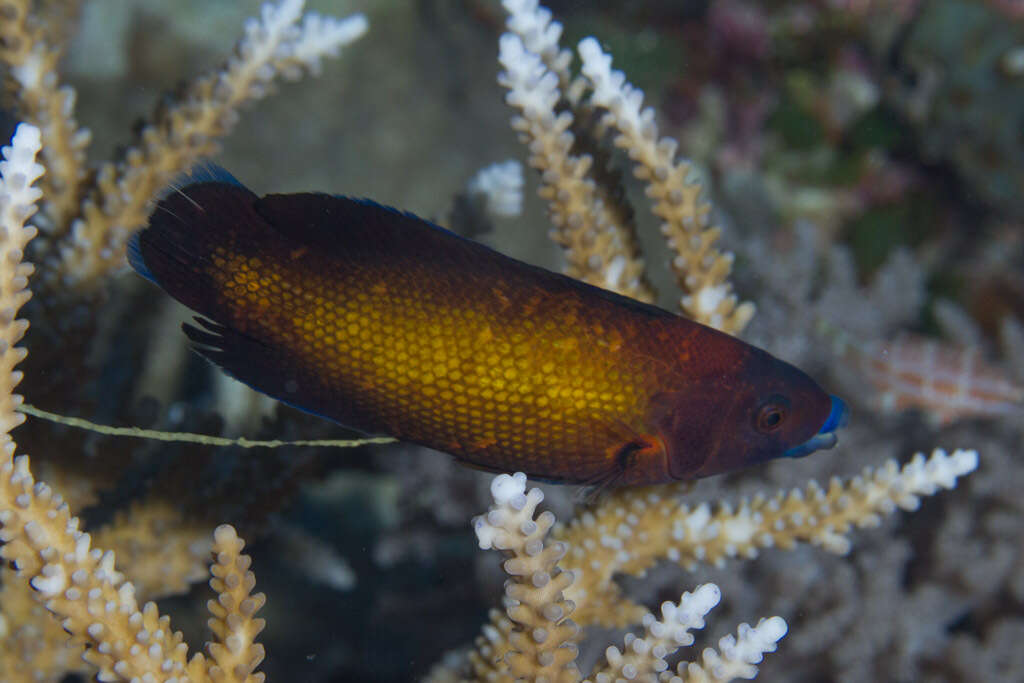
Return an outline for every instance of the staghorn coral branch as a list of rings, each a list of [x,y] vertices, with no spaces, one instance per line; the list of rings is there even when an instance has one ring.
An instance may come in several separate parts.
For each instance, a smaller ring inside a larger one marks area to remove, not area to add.
[[[497,475],[490,488],[495,503],[486,515],[475,518],[473,524],[481,548],[499,550],[508,558],[503,565],[510,578],[505,591],[507,622],[500,619],[488,638],[487,657],[478,656],[472,661],[477,674],[492,673],[496,680],[520,680],[527,676],[536,680],[576,682],[581,678],[575,664],[577,627],[569,618],[574,606],[562,598],[563,592],[572,581],[572,575],[558,569],[558,563],[568,548],[562,543],[547,541],[547,535],[556,520],[547,510],[535,517],[536,506],[543,500],[543,493],[535,488],[526,493],[524,473],[512,475]],[[503,632],[508,644],[500,647],[501,656],[498,660],[492,642]]]
[[[737,508],[725,502],[713,508],[705,502],[693,508],[665,495],[660,487],[618,490],[552,535],[573,548],[562,564],[577,575],[565,594],[578,605],[573,618],[583,626],[594,624],[623,627],[642,619],[647,610],[625,598],[613,579],[617,574],[640,575],[664,558],[692,570],[699,562],[722,566],[728,558],[756,556],[760,549],[774,546],[787,549],[804,541],[842,555],[850,550],[849,531],[855,526],[863,528],[879,525],[882,514],[917,509],[919,497],[955,487],[957,478],[977,468],[977,452],[959,449],[951,454],[937,448],[927,460],[919,453],[901,468],[892,459],[879,469],[866,468],[862,474],[847,481],[834,478],[826,491],[813,481],[803,489],[741,502]]]
[[[739,625],[736,636],[728,635],[719,640],[719,651],[707,647],[702,651],[702,662],[680,662],[677,667],[677,676],[662,678],[671,683],[720,683],[737,679],[751,679],[756,677],[758,670],[755,665],[761,662],[765,653],[775,652],[777,642],[787,633],[787,625],[779,616],[759,620],[757,625],[752,627],[745,623]]]
[[[31,3],[26,0],[4,0],[0,6],[0,59],[7,67],[6,89],[15,97],[15,108],[22,119],[39,127],[47,142],[40,154],[49,172],[39,181],[44,197],[42,227],[49,235],[59,237],[77,211],[82,195],[82,187],[86,177],[85,154],[91,135],[87,129],[80,128],[74,118],[75,92],[71,87],[59,85],[57,65],[62,55],[62,47],[49,34],[52,26],[31,13]],[[62,8],[67,12],[74,12],[74,7]]]
[[[625,636],[623,650],[611,645],[605,652],[605,663],[596,670],[594,676],[596,683],[623,679],[630,680],[656,675],[668,669],[666,658],[672,655],[679,647],[692,645],[695,639],[689,630],[705,628],[704,618],[721,600],[721,591],[716,585],[711,583],[698,586],[693,593],[685,592],[677,603],[666,602],[661,605],[661,620],[649,613],[643,616],[644,635],[639,637],[631,633]]]
[[[486,210],[495,216],[512,217],[521,215],[523,196],[522,192],[524,183],[522,165],[516,159],[492,164],[478,171],[467,183],[468,193],[482,195]]]
[[[0,521],[2,525],[3,557],[14,563],[20,575],[27,578],[46,608],[61,618],[63,628],[80,641],[88,640],[95,645],[84,653],[85,660],[99,668],[101,680],[163,679],[167,674],[184,672],[187,650],[180,633],[171,633],[168,618],[162,617],[153,602],[140,607],[136,601],[134,587],[115,567],[113,553],[93,550],[90,537],[78,529],[79,523],[59,496],[43,483],[36,483],[31,475],[27,456],[10,459],[14,444],[10,441],[10,448],[0,465]]]
[[[0,164],[0,377],[5,385],[0,397],[0,536],[0,557],[11,563],[19,579],[29,581],[35,598],[61,619],[61,627],[70,635],[73,649],[90,644],[81,656],[99,670],[99,680],[154,681],[240,681],[260,683],[263,675],[252,673],[263,657],[263,648],[253,642],[264,623],[252,616],[264,602],[262,594],[250,595],[254,583],[247,556],[239,554],[243,545],[231,527],[218,527],[214,542],[216,557],[211,585],[219,594],[211,609],[215,640],[210,646],[212,661],[207,665],[201,654],[186,662],[188,646],[152,602],[139,606],[133,584],[115,566],[114,552],[95,549],[89,534],[83,532],[61,496],[32,476],[27,456],[15,457],[16,445],[8,432],[24,418],[15,409],[22,399],[12,392],[22,377],[13,367],[27,354],[18,346],[28,324],[16,316],[29,297],[28,278],[32,266],[22,263],[25,246],[37,231],[24,223],[33,214],[41,193],[34,185],[45,169],[34,160],[41,147],[40,130],[32,125],[20,125]],[[10,629],[5,620],[0,624],[6,632]]]
[[[253,673],[265,656],[264,648],[254,640],[265,626],[265,620],[253,616],[267,602],[264,593],[251,593],[255,583],[254,573],[248,570],[252,560],[241,553],[244,543],[230,525],[220,525],[214,532],[214,563],[210,570],[213,577],[209,583],[219,597],[208,602],[208,608],[212,616],[208,624],[217,641],[208,645],[209,654],[216,664],[209,667],[210,677],[216,681],[244,683],[261,683],[266,679],[263,673]]]
[[[163,500],[148,499],[143,502],[135,502],[126,510],[118,512],[110,523],[95,532],[92,537],[97,546],[113,550],[119,559],[119,565],[126,575],[131,577],[139,599],[155,599],[186,593],[192,584],[207,576],[207,566],[211,550],[210,539],[212,529],[207,525],[188,521],[180,507]]]
[[[6,434],[24,421],[24,416],[15,410],[23,401],[22,396],[12,393],[22,378],[22,373],[13,368],[25,358],[27,352],[18,345],[28,328],[28,322],[17,317],[19,310],[31,297],[27,280],[34,270],[31,264],[23,262],[25,247],[38,232],[35,227],[25,222],[36,213],[36,203],[43,193],[34,185],[44,173],[44,167],[35,160],[41,146],[40,130],[34,126],[23,124],[17,128],[11,145],[3,148],[3,159],[0,163],[0,259],[0,384],[0,433]]]
[[[41,145],[39,128],[20,125],[10,147],[4,148],[4,161],[0,163],[0,224],[4,228],[0,245],[0,301],[3,305],[4,321],[0,335],[3,341],[0,375],[6,383],[0,410],[4,440],[0,460],[0,538],[4,543],[0,555],[12,563],[20,577],[29,579],[40,601],[64,617],[64,628],[80,638],[91,637],[99,646],[86,654],[109,678],[117,667],[123,675],[157,675],[164,664],[163,653],[181,655],[181,639],[168,633],[154,606],[138,611],[132,588],[114,568],[112,553],[92,552],[89,536],[78,530],[78,520],[72,517],[66,504],[46,484],[34,482],[25,456],[14,458],[16,447],[8,432],[24,418],[14,411],[21,399],[12,393],[21,376],[13,367],[25,357],[25,350],[13,346],[22,338],[27,324],[15,316],[29,296],[27,277],[32,269],[21,263],[25,245],[36,234],[33,228],[24,226],[42,192],[31,186],[43,174],[43,167],[34,161]],[[133,653],[125,651],[145,629],[147,647]],[[109,614],[106,624],[96,621],[96,615]],[[113,605],[117,608],[108,612],[106,605]]]
[[[17,317],[18,311],[31,295],[26,285],[33,266],[22,262],[25,247],[35,234],[35,228],[24,223],[33,215],[41,193],[35,185],[43,174],[43,166],[34,161],[42,145],[38,127],[22,124],[18,128],[10,146],[3,149],[4,160],[0,162],[0,383],[0,426],[3,450],[0,461],[8,461],[15,446],[8,433],[25,418],[14,409],[23,401],[13,391],[21,379],[21,373],[13,369],[25,356],[24,349],[16,345],[22,338],[28,326],[26,321]],[[15,582],[14,573],[7,571],[0,594],[3,613],[0,617],[0,639],[3,655],[0,659],[0,679],[11,682],[37,680],[47,676],[55,678],[80,668],[71,662],[80,654],[80,648],[67,644],[67,636],[56,622],[30,596],[25,586]],[[39,571],[40,558],[31,556],[31,549],[24,539],[0,531],[0,539],[6,540],[0,555],[5,558],[20,554],[29,555],[23,569]]]
[[[211,585],[219,596],[210,605],[213,640],[208,661],[200,653],[188,660],[188,649],[180,632],[171,631],[169,617],[161,615],[153,601],[139,607],[134,586],[115,566],[114,552],[94,549],[89,534],[79,531],[79,523],[62,499],[43,482],[34,482],[26,455],[10,459],[15,445],[10,441],[0,464],[0,540],[5,542],[0,554],[15,565],[21,577],[29,577],[37,599],[61,620],[62,627],[76,642],[89,644],[82,657],[98,669],[100,681],[166,680],[262,683],[264,676],[252,672],[264,658],[263,648],[253,640],[263,627],[263,621],[252,616],[265,603],[262,594],[250,595],[255,580],[248,570],[249,557],[239,554],[243,544],[231,526],[219,526],[214,537],[215,560]]]
[[[80,217],[74,220],[70,237],[63,245],[52,273],[64,276],[68,282],[89,289],[96,287],[105,275],[123,266],[125,242],[132,231],[145,223],[151,198],[175,176],[217,150],[216,140],[228,133],[238,118],[238,110],[245,102],[261,98],[269,92],[276,78],[296,79],[304,72],[319,73],[321,57],[336,55],[341,48],[361,36],[368,29],[364,15],[357,14],[341,20],[309,14],[300,22],[303,0],[284,0],[263,5],[260,18],[247,21],[244,36],[223,69],[195,81],[175,103],[160,110],[152,123],[142,128],[137,145],[128,151],[123,162],[105,164],[97,173],[94,187],[82,205]]]
[[[551,12],[534,0],[504,0],[503,5],[509,15],[506,24],[510,33],[520,38],[526,51],[539,59],[545,69],[557,77],[559,96],[550,115],[568,115],[569,146],[565,152],[569,161],[586,159],[585,181],[587,185],[583,199],[590,204],[595,220],[606,226],[596,244],[588,245],[586,232],[573,233],[575,229],[552,232],[555,241],[565,248],[570,264],[584,262],[591,268],[600,263],[612,270],[605,272],[604,287],[627,294],[640,300],[651,302],[655,299],[655,291],[647,279],[637,237],[632,208],[626,200],[620,173],[611,166],[608,146],[602,144],[608,130],[597,110],[584,101],[587,84],[585,79],[571,74],[572,52],[561,48],[559,42],[562,32],[561,22],[553,21]],[[543,186],[539,194],[551,202]],[[578,191],[567,183],[570,194]],[[601,284],[601,278],[593,282]]]
[[[701,185],[687,180],[692,170],[689,163],[676,160],[677,143],[671,138],[659,139],[653,108],[642,109],[643,93],[626,82],[622,72],[611,70],[611,57],[602,51],[596,39],[587,37],[578,46],[583,74],[591,81],[593,105],[608,110],[604,121],[619,132],[614,144],[626,151],[635,164],[635,176],[647,183],[646,193],[654,202],[653,212],[662,220],[661,230],[677,255],[671,262],[680,286],[686,294],[681,301],[682,310],[694,319],[732,334],[740,333],[754,313],[753,303],[745,302],[739,305],[728,280],[733,260],[732,254],[720,252],[714,245],[720,234],[719,228],[707,227],[708,205],[699,201]]]
[[[660,620],[650,613],[643,616],[644,635],[627,634],[624,641],[624,652],[613,646],[606,650],[605,663],[596,670],[592,680],[596,683],[609,683],[613,681],[642,680],[671,682],[720,683],[738,678],[749,679],[756,677],[758,670],[755,665],[761,662],[765,653],[775,651],[777,643],[787,632],[786,622],[780,617],[762,618],[754,628],[745,623],[739,625],[736,636],[728,635],[719,640],[719,652],[710,647],[703,650],[701,662],[679,661],[675,675],[669,674],[666,660],[682,646],[692,645],[694,637],[689,630],[704,628],[704,617],[720,602],[721,590],[713,583],[697,586],[693,593],[684,593],[678,603],[665,602],[661,608],[662,616]]]
[[[505,24],[510,32],[519,36],[526,50],[539,58],[550,72],[554,73],[558,80],[558,87],[564,91],[569,87],[572,79],[570,69],[572,54],[569,50],[561,48],[560,43],[563,28],[560,22],[552,21],[552,13],[546,7],[540,6],[538,0],[503,0],[502,4],[509,16]]]
[[[81,661],[82,647],[68,639],[68,635],[61,627],[60,623],[41,605],[37,602],[28,586],[16,578],[12,571],[6,571],[0,591],[0,604],[4,613],[0,616],[0,679],[6,683],[39,683],[43,681],[61,682],[69,674],[81,674],[84,678],[92,674],[92,667]]]
[[[495,611],[468,657],[451,656],[431,671],[428,680],[434,683],[470,679],[481,681],[577,681],[581,679],[574,663],[576,626],[567,618],[574,605],[562,595],[572,582],[571,573],[559,570],[559,562],[564,560],[565,544],[545,540],[555,518],[548,511],[534,516],[543,495],[537,488],[527,491],[525,474],[499,475],[492,480],[491,491],[494,503],[489,512],[473,521],[481,548],[499,548],[508,558],[503,565],[510,578],[506,585],[506,617]],[[645,611],[638,620],[644,625],[644,635],[627,634],[622,650],[613,646],[606,648],[604,661],[596,666],[588,682],[677,680],[669,677],[667,658],[695,641],[689,630],[703,628],[705,615],[720,601],[721,593],[715,584],[706,584],[682,595],[678,603],[663,603],[660,619]],[[786,624],[780,617],[762,619],[755,628],[741,623],[737,636],[727,636],[719,642],[721,653],[706,649],[701,664],[682,661],[678,668],[679,680],[725,681],[739,677],[752,678],[764,653],[774,651],[776,642],[786,633]]]
[[[557,75],[547,69],[539,56],[528,50],[518,35],[506,32],[500,39],[499,59],[505,70],[499,77],[499,83],[509,90],[505,100],[520,113],[511,122],[530,151],[529,164],[541,173],[540,196],[548,201],[550,219],[553,225],[552,237],[565,251],[568,275],[647,302],[654,300],[654,294],[644,275],[644,265],[632,230],[601,196],[590,174],[593,161],[590,155],[575,155],[571,151],[575,138],[569,129],[574,120],[571,111],[555,112],[561,96]]]

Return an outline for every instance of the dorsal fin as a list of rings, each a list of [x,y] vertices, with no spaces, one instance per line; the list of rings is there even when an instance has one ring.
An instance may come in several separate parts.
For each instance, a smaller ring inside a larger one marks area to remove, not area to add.
[[[255,211],[284,236],[305,246],[324,250],[346,261],[413,258],[449,261],[463,259],[470,262],[489,261],[494,257],[503,258],[484,245],[463,238],[435,224],[403,211],[379,204],[371,200],[319,193],[268,194],[255,202]]]

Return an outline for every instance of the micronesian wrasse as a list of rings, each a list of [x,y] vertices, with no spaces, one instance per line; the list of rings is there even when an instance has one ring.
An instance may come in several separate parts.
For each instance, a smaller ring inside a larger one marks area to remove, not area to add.
[[[450,453],[467,465],[494,471],[522,471],[537,479],[570,484],[629,485],[691,479],[733,470],[778,457],[795,457],[834,445],[845,407],[800,370],[751,345],[688,319],[508,257],[412,215],[365,200],[313,193],[256,196],[223,170],[213,169],[163,198],[128,248],[131,266],[202,317],[184,328],[198,352],[239,380],[290,405],[367,433],[381,433]]]

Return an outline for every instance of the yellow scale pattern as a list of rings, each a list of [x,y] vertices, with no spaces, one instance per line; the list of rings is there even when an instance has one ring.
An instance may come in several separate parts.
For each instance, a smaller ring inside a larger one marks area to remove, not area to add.
[[[424,283],[441,282],[429,264],[389,270],[356,265],[327,273],[309,268],[302,248],[287,258],[271,260],[239,253],[233,244],[216,247],[209,262],[231,326],[279,348],[320,382],[319,390],[350,406],[349,413],[379,416],[378,424],[348,424],[368,431],[382,430],[398,437],[436,447],[487,468],[530,470],[533,462],[548,462],[551,457],[569,458],[565,465],[575,474],[606,472],[612,448],[628,439],[628,430],[643,430],[644,388],[657,383],[654,369],[627,357],[627,342],[613,325],[591,320],[581,327],[573,300],[550,302],[526,301],[524,292],[481,279],[473,297],[459,297],[445,291],[423,291]]]

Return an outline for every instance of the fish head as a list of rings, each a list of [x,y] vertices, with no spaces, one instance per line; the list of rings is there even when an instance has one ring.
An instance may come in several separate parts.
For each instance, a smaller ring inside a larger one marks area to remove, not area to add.
[[[818,450],[832,448],[837,442],[836,429],[846,423],[846,407],[842,400],[828,394],[810,377],[793,366],[751,347],[745,359],[726,372],[706,376],[684,392],[673,392],[660,430],[667,449],[668,468],[674,479],[690,479],[728,472],[781,457],[803,457]]]

